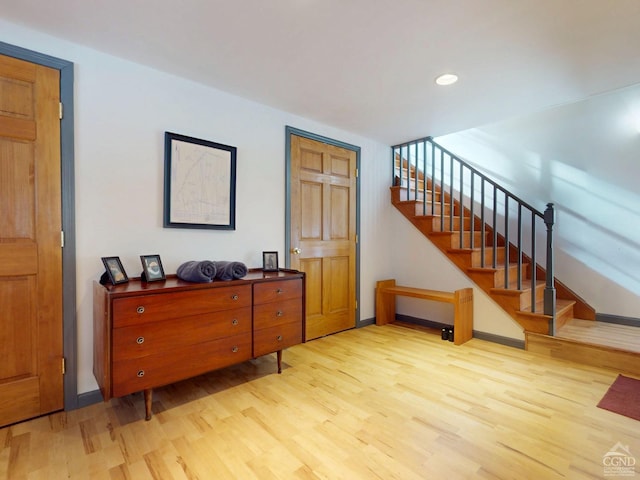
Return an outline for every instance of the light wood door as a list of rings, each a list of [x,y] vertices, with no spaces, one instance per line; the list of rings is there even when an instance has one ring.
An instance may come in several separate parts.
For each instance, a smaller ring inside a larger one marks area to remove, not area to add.
[[[306,340],[311,339],[355,327],[356,311],[356,152],[296,135],[291,135],[291,199],[290,266],[306,273]]]
[[[59,71],[8,57],[0,56],[0,359],[0,426],[8,424],[63,408],[62,337],[61,179],[59,104]]]

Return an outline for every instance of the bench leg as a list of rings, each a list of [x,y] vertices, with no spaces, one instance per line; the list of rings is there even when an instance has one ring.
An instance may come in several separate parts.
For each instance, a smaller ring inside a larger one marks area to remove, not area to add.
[[[460,289],[455,291],[454,316],[454,342],[456,345],[460,345],[470,340],[473,336],[473,289],[471,288]]]
[[[388,280],[378,281],[376,287],[376,325],[382,325],[394,322],[395,320],[395,295],[391,294],[383,293],[383,289],[389,287],[395,287],[395,279]]]

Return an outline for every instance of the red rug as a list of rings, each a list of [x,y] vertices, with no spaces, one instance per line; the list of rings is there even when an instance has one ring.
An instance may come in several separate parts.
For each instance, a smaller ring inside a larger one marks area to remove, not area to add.
[[[618,414],[626,416],[640,421],[640,380],[619,375],[597,406],[600,408],[608,410]]]

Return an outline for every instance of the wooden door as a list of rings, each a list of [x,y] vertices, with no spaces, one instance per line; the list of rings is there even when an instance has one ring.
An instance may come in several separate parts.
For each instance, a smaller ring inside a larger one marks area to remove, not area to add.
[[[354,327],[356,318],[356,159],[357,152],[296,135],[291,135],[290,219],[291,267],[306,272],[306,340],[312,339]]]
[[[8,57],[0,56],[0,359],[0,426],[5,425],[63,408],[62,341],[63,334],[62,309],[61,194],[59,96],[59,71]]]

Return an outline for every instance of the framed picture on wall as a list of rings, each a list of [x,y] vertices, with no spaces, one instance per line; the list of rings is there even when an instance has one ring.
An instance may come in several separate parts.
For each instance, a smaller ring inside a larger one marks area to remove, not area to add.
[[[278,251],[263,251],[263,271],[268,272],[273,272],[279,270],[278,263]]]
[[[164,210],[164,228],[187,228],[235,230],[236,162],[236,147],[226,145],[169,132],[165,132]]]
[[[141,276],[143,280],[149,282],[162,280],[166,279],[161,260],[159,255],[155,254],[155,255],[140,255],[143,271]]]

